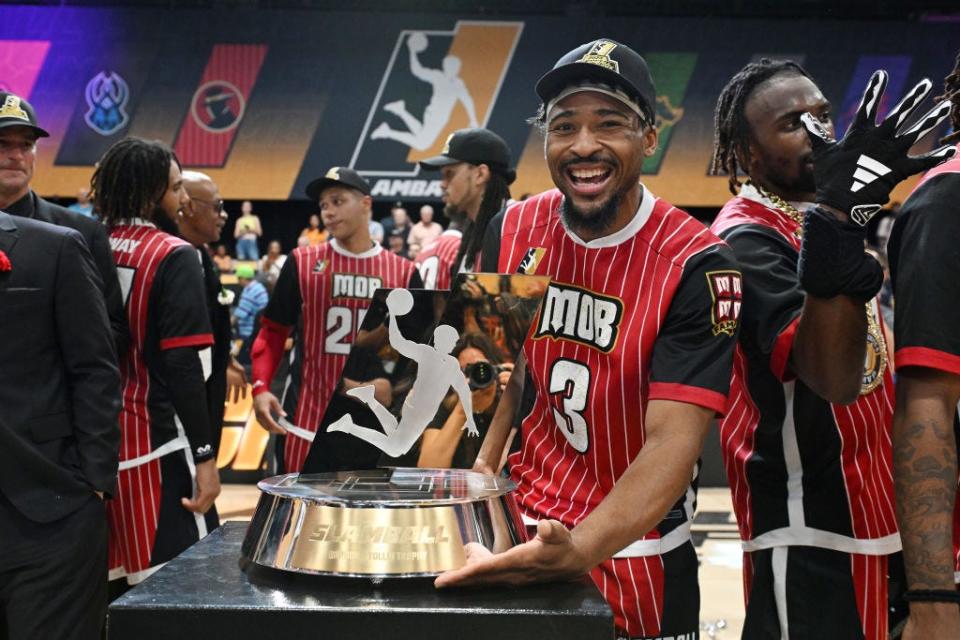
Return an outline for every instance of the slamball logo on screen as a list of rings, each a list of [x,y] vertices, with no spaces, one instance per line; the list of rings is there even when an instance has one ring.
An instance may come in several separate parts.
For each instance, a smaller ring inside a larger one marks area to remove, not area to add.
[[[452,31],[428,31],[406,30],[400,33],[349,165],[371,180],[373,197],[440,197],[439,176],[436,172],[421,173],[418,161],[441,153],[445,142],[453,131],[467,127],[485,127],[491,114],[523,28],[523,23],[458,21]]]

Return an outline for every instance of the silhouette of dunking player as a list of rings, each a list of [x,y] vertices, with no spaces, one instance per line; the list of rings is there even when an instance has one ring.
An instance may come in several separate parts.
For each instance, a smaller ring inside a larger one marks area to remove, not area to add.
[[[204,98],[204,104],[209,114],[210,120],[207,126],[214,129],[221,129],[230,126],[236,119],[237,115],[232,112],[228,102],[234,95],[218,87],[210,87],[205,91]]]
[[[430,101],[424,112],[422,122],[407,111],[404,100],[398,100],[384,105],[383,109],[399,117],[407,127],[408,131],[393,130],[386,122],[382,122],[371,134],[371,139],[392,139],[419,151],[430,148],[447,125],[453,110],[458,101],[462,103],[470,120],[469,127],[479,127],[472,98],[464,82],[458,75],[461,68],[461,59],[452,55],[447,55],[442,62],[442,69],[427,69],[420,64],[417,55],[427,48],[427,37],[419,32],[411,35],[407,41],[410,57],[411,72],[418,79],[432,85],[433,91]]]
[[[356,425],[348,413],[328,427],[328,432],[338,431],[351,434],[379,448],[392,458],[405,454],[421,435],[436,413],[451,385],[460,398],[467,420],[465,427],[470,435],[480,436],[473,418],[471,391],[461,370],[458,359],[450,354],[459,339],[458,331],[448,325],[439,325],[434,331],[434,346],[414,342],[402,337],[395,318],[410,312],[413,306],[413,295],[406,289],[396,289],[386,296],[386,304],[390,313],[389,342],[400,354],[413,360],[418,364],[417,376],[404,402],[399,423],[390,411],[374,398],[374,385],[367,385],[349,390],[345,393],[360,400],[372,410],[385,432]]]

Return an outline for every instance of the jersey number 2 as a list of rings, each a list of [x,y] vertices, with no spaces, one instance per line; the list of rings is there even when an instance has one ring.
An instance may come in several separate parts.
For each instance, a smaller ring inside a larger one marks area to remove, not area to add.
[[[586,452],[589,445],[589,429],[582,412],[587,405],[591,377],[589,369],[582,363],[561,358],[555,361],[551,369],[549,387],[550,395],[560,395],[561,412],[556,408],[552,408],[554,418],[559,429],[574,449],[580,453]]]
[[[327,334],[324,345],[325,353],[344,355],[349,354],[351,344],[349,340],[353,335],[355,327],[359,329],[367,310],[363,309],[354,310],[346,307],[333,306],[328,309],[326,323]],[[356,323],[354,323],[354,313],[356,313]]]

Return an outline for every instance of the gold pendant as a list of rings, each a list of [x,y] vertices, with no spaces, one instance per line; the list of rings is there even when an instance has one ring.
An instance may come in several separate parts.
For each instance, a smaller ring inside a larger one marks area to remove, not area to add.
[[[860,395],[866,395],[875,390],[883,381],[888,359],[886,342],[878,318],[879,311],[876,299],[866,303],[867,328],[866,353]]]

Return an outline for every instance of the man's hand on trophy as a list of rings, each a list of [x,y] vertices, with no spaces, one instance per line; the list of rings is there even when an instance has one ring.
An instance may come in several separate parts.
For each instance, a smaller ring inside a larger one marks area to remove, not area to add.
[[[287,415],[276,396],[269,392],[264,392],[254,396],[253,401],[254,410],[259,424],[269,432],[281,435],[287,433],[272,416],[277,415],[283,417]]]
[[[888,77],[886,71],[878,70],[871,77],[855,117],[841,141],[834,141],[822,123],[809,112],[800,116],[812,144],[817,204],[836,209],[848,215],[853,222],[863,227],[888,200],[892,190],[907,177],[933,167],[956,154],[955,146],[943,146],[920,156],[909,156],[909,149],[950,115],[951,105],[947,100],[937,104],[912,126],[902,130],[905,123],[916,111],[932,88],[931,82],[925,79],[916,85],[893,109],[880,125],[875,124]]]
[[[537,525],[537,534],[534,539],[495,555],[479,544],[466,544],[467,564],[462,568],[442,573],[435,580],[435,587],[441,588],[495,584],[524,585],[540,582],[575,579],[589,572],[594,566],[579,548],[570,530],[557,520],[540,520]]]

